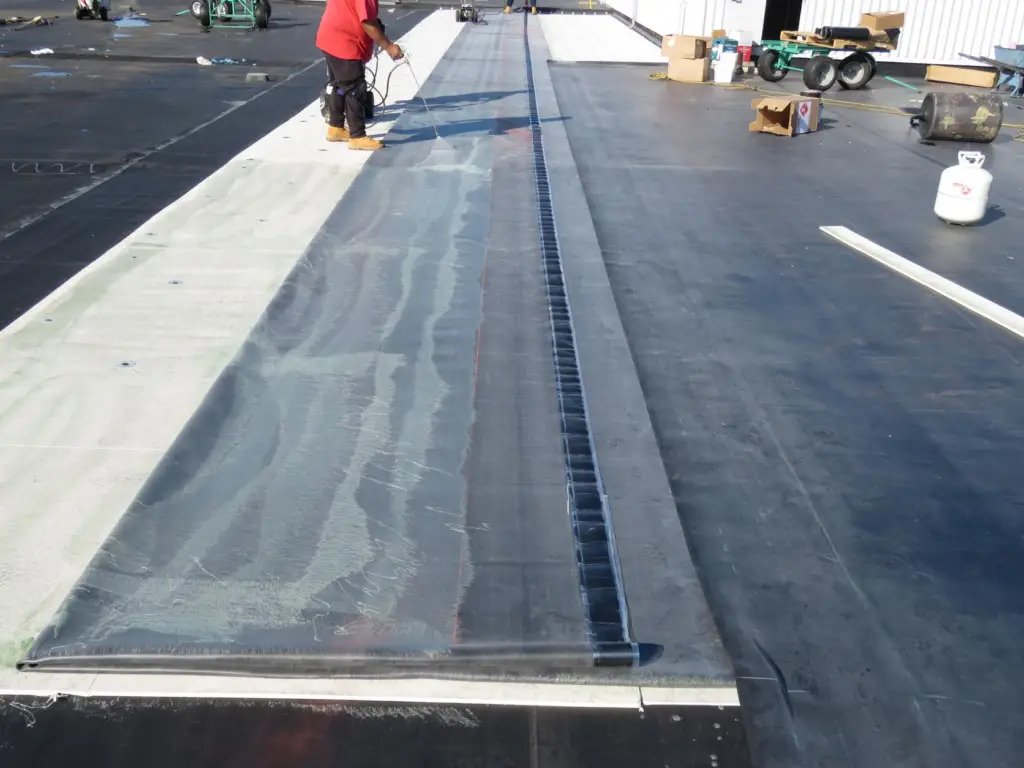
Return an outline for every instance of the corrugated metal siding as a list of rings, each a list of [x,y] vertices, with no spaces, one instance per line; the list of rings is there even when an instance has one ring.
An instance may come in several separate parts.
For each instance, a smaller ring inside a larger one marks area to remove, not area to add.
[[[822,25],[856,25],[862,13],[883,8],[906,11],[906,23],[897,52],[878,58],[894,61],[963,64],[971,63],[960,57],[959,53],[992,56],[995,45],[1012,45],[1024,43],[1024,0],[881,0],[804,0],[801,16],[801,31],[810,31]]]

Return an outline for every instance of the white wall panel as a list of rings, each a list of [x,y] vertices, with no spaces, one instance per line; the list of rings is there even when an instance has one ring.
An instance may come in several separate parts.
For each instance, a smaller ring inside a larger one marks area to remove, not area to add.
[[[801,16],[800,31],[811,31],[823,25],[856,25],[862,13],[884,8],[906,11],[906,23],[897,52],[878,57],[894,61],[963,64],[970,64],[959,53],[992,56],[994,45],[1012,46],[1024,42],[1024,0],[804,0]]]
[[[764,0],[742,0],[741,4],[733,0],[638,0],[636,4],[637,8],[637,21],[660,35],[679,33],[697,35],[709,34],[712,29],[725,28],[727,11],[731,5],[742,5],[750,2],[752,7],[760,5],[760,17],[763,23]],[[607,4],[632,19],[634,7],[634,0],[605,0]],[[756,35],[760,33],[761,24],[754,31]]]

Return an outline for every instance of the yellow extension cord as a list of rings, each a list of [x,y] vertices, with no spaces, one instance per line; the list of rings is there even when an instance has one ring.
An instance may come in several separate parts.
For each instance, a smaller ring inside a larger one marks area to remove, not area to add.
[[[844,108],[849,108],[908,118],[910,115],[898,108],[881,105],[876,105],[823,97],[821,100],[823,104]],[[769,90],[753,85],[741,83],[721,84],[708,81],[700,84],[719,87],[729,90],[746,90],[770,96],[778,96],[789,97],[795,95],[790,92]],[[1004,123],[1001,127],[1019,130],[1014,140],[1024,142],[1024,124]],[[649,75],[650,80],[667,80],[667,73],[659,72]]]

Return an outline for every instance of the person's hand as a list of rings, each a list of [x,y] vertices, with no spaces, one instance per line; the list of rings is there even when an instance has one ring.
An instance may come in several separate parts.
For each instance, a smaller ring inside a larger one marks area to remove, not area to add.
[[[404,53],[401,47],[395,43],[391,43],[385,49],[390,58],[394,61],[398,61],[404,58]]]

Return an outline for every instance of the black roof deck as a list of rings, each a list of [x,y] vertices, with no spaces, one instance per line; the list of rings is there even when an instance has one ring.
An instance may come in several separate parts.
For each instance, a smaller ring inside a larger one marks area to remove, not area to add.
[[[573,164],[547,71],[544,41],[535,22],[503,17],[491,25],[464,29],[426,87],[444,139],[436,139],[426,112],[411,107],[394,126],[390,151],[373,156],[179,437],[23,661],[22,670],[188,672],[232,674],[503,677],[732,686],[732,674],[698,585],[644,415],[641,396],[617,320],[592,230],[586,255],[574,230],[592,227],[580,189],[554,188],[572,315],[550,286],[564,284],[557,257],[541,247],[548,216],[538,203],[537,163],[550,159],[554,176]],[[597,455],[596,466],[584,423],[590,418]],[[602,668],[619,651],[620,673]],[[588,297],[602,285],[601,311]],[[584,374],[568,369],[579,352]]]
[[[1018,480],[1024,457],[1024,348],[1018,339],[822,235],[821,225],[843,225],[1008,307],[1024,310],[1023,152],[1010,131],[985,151],[996,180],[991,201],[998,209],[981,227],[952,228],[931,214],[939,174],[964,146],[918,144],[905,118],[826,106],[824,130],[794,139],[749,134],[751,91],[650,82],[643,67],[554,66],[553,78],[612,285],[693,557],[737,672],[755,765],[1017,765],[1021,761],[1024,607],[1020,562],[1024,559],[1024,501]],[[842,96],[899,105],[916,95],[878,83],[873,93]]]
[[[1020,340],[823,236],[818,227],[841,224],[1015,311],[1024,309],[1020,270],[1022,147],[1006,138],[988,148],[997,208],[980,228],[952,229],[930,212],[939,173],[962,147],[917,145],[903,118],[826,106],[823,131],[792,139],[748,134],[751,92],[649,81],[644,66],[552,66],[531,20],[533,82],[595,446],[607,488],[635,639],[666,646],[659,663],[620,675],[586,667],[585,618],[572,558],[538,225],[521,18],[467,29],[425,87],[448,146],[435,143],[426,116],[413,105],[392,131],[393,150],[374,157],[210,397],[56,618],[65,646],[41,637],[33,656],[112,670],[197,667],[182,650],[251,648],[278,661],[320,644],[321,619],[332,628],[331,653],[388,674],[380,656],[443,654],[454,649],[512,651],[516,665],[492,665],[491,674],[545,679],[555,658],[573,680],[730,686],[735,671],[743,705],[743,732],[734,709],[649,707],[641,714],[530,708],[287,706],[22,698],[3,708],[0,735],[20,765],[65,764],[68,750],[106,764],[218,764],[224,748],[247,746],[252,763],[459,759],[465,764],[730,765],[743,763],[748,739],[755,766],[832,765],[1010,766],[1020,762],[1022,697],[1021,496],[1015,481],[1021,461]],[[49,236],[89,254],[91,236],[120,237],[109,222],[86,229],[100,190],[126,198],[150,179],[171,196],[169,164],[141,166],[52,214],[64,228],[27,227],[0,246],[20,249],[21,275],[38,275],[45,265],[25,266]],[[365,597],[309,588],[332,527],[350,524],[367,548],[327,553]],[[331,470],[363,450],[374,457],[351,485],[361,501],[333,518],[315,498],[347,482]],[[257,617],[248,636],[230,637],[213,623],[231,610]],[[845,97],[900,105],[915,95],[878,82],[874,90]],[[283,112],[303,99],[298,77],[266,104]],[[376,389],[381,366],[401,358],[418,364],[395,369],[394,390]],[[345,429],[387,439],[368,448],[336,439]],[[434,674],[487,677],[469,663]],[[416,502],[403,501],[401,475],[415,483]],[[355,742],[375,745],[371,755],[340,751]],[[341,242],[359,254],[352,262],[335,258]],[[371,394],[389,394],[388,410],[374,409]],[[465,507],[466,515],[448,526],[444,512]],[[521,663],[532,646],[542,663]]]

